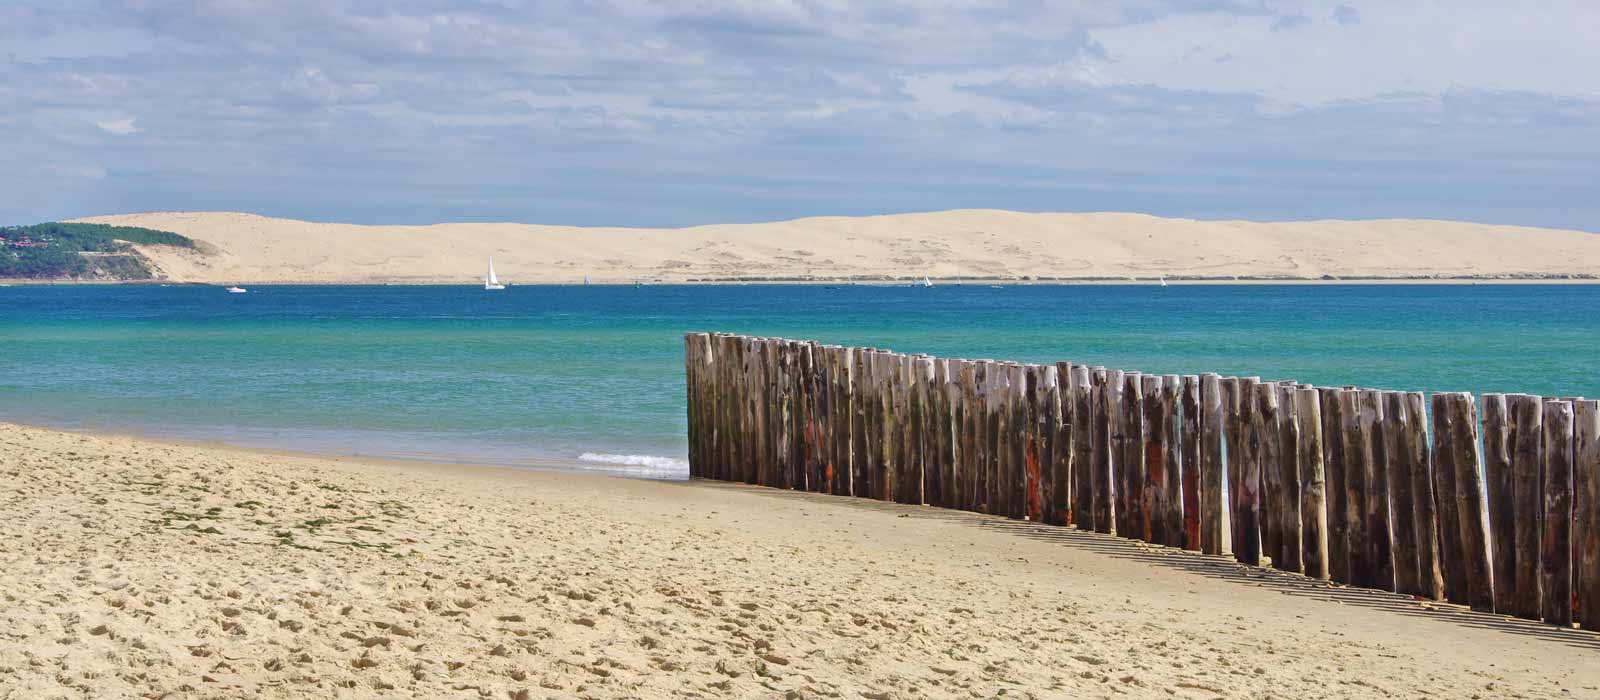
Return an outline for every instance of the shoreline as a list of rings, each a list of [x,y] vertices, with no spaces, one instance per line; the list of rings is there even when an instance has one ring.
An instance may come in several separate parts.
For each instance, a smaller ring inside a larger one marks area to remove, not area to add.
[[[346,461],[362,461],[395,465],[415,465],[437,467],[468,467],[472,468],[591,475],[640,480],[671,482],[689,480],[686,457],[659,457],[685,463],[681,471],[615,462],[585,460],[580,457],[529,456],[524,462],[514,464],[474,458],[452,459],[425,456],[411,457],[354,452],[323,451],[303,446],[271,446],[234,442],[213,438],[199,438],[144,432],[135,429],[117,428],[75,427],[31,422],[14,418],[0,419],[0,432],[9,426],[93,437],[132,440],[164,445],[168,447],[230,450],[268,456]]]
[[[0,586],[15,602],[0,609],[0,659],[20,698],[74,693],[292,698],[478,695],[509,698],[765,697],[1310,697],[1467,697],[1491,685],[1498,696],[1579,697],[1600,688],[1593,635],[1375,592],[1334,587],[1205,556],[1000,517],[703,481],[669,483],[503,468],[318,458],[41,430],[0,423],[0,471],[12,475],[0,515],[13,524],[0,554]]]
[[[1166,286],[1282,285],[1317,286],[1494,285],[1600,285],[1600,277],[1578,277],[1563,275],[1546,277],[1372,277],[1330,279],[1269,277],[1207,278],[1167,277]],[[520,287],[742,286],[761,285],[896,287],[920,286],[921,277],[872,279],[803,279],[765,278],[665,280],[607,281],[588,284],[566,280],[535,281],[522,283],[506,282],[507,288]],[[937,286],[1163,286],[1160,278],[1117,279],[1107,278],[1063,278],[1027,280],[1010,278],[929,278]],[[326,281],[257,281],[239,280],[228,284],[263,287],[314,286],[413,287],[481,287],[481,281],[387,281],[375,280],[332,282]],[[0,278],[0,287],[97,286],[170,286],[223,287],[224,283],[147,280],[41,280]]]

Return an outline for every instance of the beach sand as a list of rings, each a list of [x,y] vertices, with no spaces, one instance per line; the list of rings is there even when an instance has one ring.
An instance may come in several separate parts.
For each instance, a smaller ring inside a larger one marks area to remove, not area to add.
[[[973,278],[1008,280],[1122,280],[1258,278],[1316,280],[1328,278],[1553,278],[1577,276],[1600,282],[1600,235],[1578,231],[1412,219],[1276,222],[1206,221],[1121,213],[1028,213],[994,210],[956,210],[863,217],[817,217],[770,223],[709,225],[677,229],[588,228],[510,223],[452,223],[423,226],[371,226],[300,221],[229,212],[169,212],[90,217],[81,221],[146,227],[179,233],[204,242],[205,254],[162,246],[140,247],[168,281],[229,284],[276,283],[472,283],[480,281],[492,255],[501,281],[515,284],[596,282],[603,283],[763,280]]]
[[[1563,698],[1600,696],[1600,637],[1367,591],[1335,589],[1295,577],[1075,531],[964,513],[707,482],[654,482],[573,474],[316,457],[0,426],[0,698],[164,697],[685,698]]]

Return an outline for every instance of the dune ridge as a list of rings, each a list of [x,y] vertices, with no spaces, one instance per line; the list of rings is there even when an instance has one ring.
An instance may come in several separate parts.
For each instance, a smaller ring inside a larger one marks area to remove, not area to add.
[[[671,229],[554,226],[512,223],[453,223],[407,226],[307,222],[231,212],[160,212],[87,217],[75,221],[137,226],[175,232],[203,242],[202,253],[147,245],[139,247],[167,281],[212,283],[470,283],[480,278],[491,254],[502,279],[514,283],[579,283],[587,276],[597,283],[765,280],[857,280],[909,278],[1092,281],[1097,280],[1376,279],[1600,279],[1600,235],[1580,231],[1414,219],[1282,222],[1206,221],[1123,213],[1028,213],[994,210],[951,211],[859,217],[816,217],[769,223],[710,225]]]

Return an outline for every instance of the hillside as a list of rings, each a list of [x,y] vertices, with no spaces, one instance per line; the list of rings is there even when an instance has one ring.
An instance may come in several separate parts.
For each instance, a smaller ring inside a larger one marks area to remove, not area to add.
[[[27,226],[0,227],[0,278],[27,279],[68,279],[106,281],[135,281],[157,278],[158,271],[152,269],[149,258],[140,250],[195,252],[197,248],[192,240],[173,233],[136,227],[86,223],[53,222]]]
[[[469,223],[416,226],[371,226],[276,219],[241,213],[152,213],[91,217],[79,221],[172,231],[209,245],[196,249],[137,245],[171,280],[219,283],[470,283],[482,277],[486,259],[493,255],[501,278],[514,284],[595,282],[807,279],[960,278],[1061,280],[1138,279],[1513,278],[1600,278],[1600,235],[1576,231],[1425,220],[1322,221],[1271,223],[1174,219],[1124,213],[1044,214],[984,209],[863,217],[819,217],[772,223],[711,225],[677,229],[586,228],[508,223]]]

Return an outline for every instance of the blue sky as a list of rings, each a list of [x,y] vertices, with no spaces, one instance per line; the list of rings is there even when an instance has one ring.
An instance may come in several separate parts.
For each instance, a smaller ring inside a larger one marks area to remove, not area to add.
[[[716,1],[646,2],[250,0],[0,0],[0,222],[23,223],[81,215],[149,210],[244,210],[277,216],[370,223],[507,220],[565,224],[666,226],[978,207],[1042,211],[1133,211],[1198,218],[1281,219],[1423,217],[1600,229],[1600,2],[1403,2],[1128,1],[1124,2]]]

